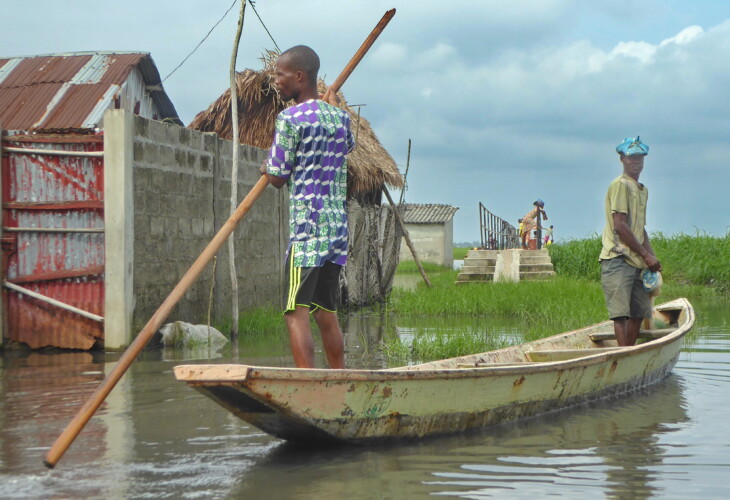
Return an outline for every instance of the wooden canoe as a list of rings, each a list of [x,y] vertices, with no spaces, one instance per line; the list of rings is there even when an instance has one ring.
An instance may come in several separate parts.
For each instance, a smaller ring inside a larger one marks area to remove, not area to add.
[[[362,442],[381,439],[408,438],[454,433],[505,422],[635,390],[659,381],[668,375],[678,359],[683,338],[692,327],[696,315],[687,299],[678,299],[656,307],[654,311],[655,330],[643,331],[639,343],[630,347],[618,347],[611,334],[613,329],[610,321],[520,345],[483,353],[415,365],[386,369],[308,369],[253,366],[237,364],[181,365],[174,368],[176,378],[187,383],[247,422],[279,438],[294,441],[339,441]]]

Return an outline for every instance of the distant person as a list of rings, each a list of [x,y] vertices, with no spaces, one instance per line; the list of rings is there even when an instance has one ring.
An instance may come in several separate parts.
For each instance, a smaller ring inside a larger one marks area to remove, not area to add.
[[[547,247],[553,243],[553,225],[550,225],[545,231],[544,239],[544,243]]]
[[[313,316],[319,328],[328,364],[332,368],[344,368],[344,344],[336,312],[339,301],[339,276],[347,260],[348,242],[347,215],[345,209],[347,186],[347,155],[354,147],[349,115],[338,107],[333,93],[330,102],[322,101],[317,91],[318,56],[311,48],[299,45],[283,52],[275,64],[275,84],[283,101],[294,100],[296,104],[280,112],[276,119],[274,140],[267,159],[261,167],[261,171],[276,189],[288,184],[290,201],[289,212],[289,242],[286,258],[284,301],[284,315],[289,333],[292,353],[297,368],[314,367],[314,349],[309,316]]]
[[[544,204],[543,200],[539,199],[533,202],[534,208],[522,218],[522,249],[528,249],[528,244],[527,242],[532,232],[536,230],[538,223],[538,217],[542,217],[542,221],[548,219],[546,212],[544,210]]]
[[[602,250],[599,257],[601,265],[601,279],[609,316],[613,320],[616,339],[619,346],[633,346],[638,338],[642,319],[652,317],[652,308],[649,292],[644,288],[643,273],[647,269],[652,272],[659,272],[662,268],[653,250],[645,227],[648,190],[644,185],[638,182],[649,147],[637,138],[627,138],[616,147],[624,172],[609,185],[605,203],[606,224],[602,236]]]

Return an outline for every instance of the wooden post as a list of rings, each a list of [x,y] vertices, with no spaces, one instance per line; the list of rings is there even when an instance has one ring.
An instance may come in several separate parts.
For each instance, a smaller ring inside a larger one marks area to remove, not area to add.
[[[399,204],[401,206],[404,202],[405,193],[407,186],[407,178],[409,171],[410,160],[411,150],[411,140],[409,137],[408,143],[407,160],[406,167],[404,175],[404,187],[401,193]]]
[[[230,217],[234,214],[238,202],[237,198],[239,157],[239,127],[238,104],[237,88],[235,66],[242,30],[247,0],[241,0],[241,7],[230,65],[230,98],[232,118],[232,165],[231,170]],[[237,342],[238,338],[239,307],[238,286],[238,279],[235,261],[235,237],[228,239],[229,271],[231,282],[231,313],[232,317],[231,332],[231,340],[232,344]]]
[[[432,285],[427,276],[422,266],[416,251],[411,241],[408,233],[398,211],[398,208],[395,204],[386,186],[383,186],[383,191],[394,210],[394,214],[397,223],[401,229],[404,238],[414,258],[414,260],[427,286],[432,288]]]

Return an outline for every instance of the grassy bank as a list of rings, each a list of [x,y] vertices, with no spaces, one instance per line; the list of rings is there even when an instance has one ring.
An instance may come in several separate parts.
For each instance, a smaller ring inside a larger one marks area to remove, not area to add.
[[[440,317],[446,316],[459,317],[468,316],[485,318],[494,316],[517,317],[528,325],[527,335],[536,338],[592,323],[604,319],[605,314],[601,288],[596,282],[557,277],[553,280],[511,283],[484,283],[455,286],[458,271],[449,271],[429,276],[434,286],[430,289],[421,284],[414,290],[394,289],[387,304],[388,312],[402,315],[414,315]]]
[[[711,287],[722,293],[730,293],[730,236],[722,237],[715,237],[699,232],[694,236],[680,234],[672,236],[656,233],[651,235],[652,245],[663,267],[663,276],[665,284],[678,285],[695,285]],[[600,237],[596,235],[591,238],[566,242],[552,245],[549,251],[556,273],[561,276],[600,281],[600,276],[597,259],[601,249]]]
[[[483,328],[442,328],[426,328],[416,331],[407,343],[401,338],[386,339],[383,348],[391,359],[422,361],[455,356],[497,348],[512,342],[488,326],[491,318],[511,318],[519,322],[526,341],[568,331],[606,320],[605,304],[600,282],[598,258],[601,246],[599,236],[552,245],[549,252],[557,275],[553,280],[512,283],[486,283],[455,285],[458,272],[436,268],[428,272],[434,288],[419,284],[415,290],[394,289],[386,306],[389,313],[412,317],[453,318],[453,325],[459,325],[464,317],[483,318]],[[664,285],[659,303],[682,297],[698,297],[730,294],[730,238],[720,238],[699,234],[695,236],[653,234],[652,244],[664,268]]]

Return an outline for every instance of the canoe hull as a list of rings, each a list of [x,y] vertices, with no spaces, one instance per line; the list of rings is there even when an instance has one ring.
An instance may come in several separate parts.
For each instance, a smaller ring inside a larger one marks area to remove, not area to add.
[[[602,398],[637,390],[657,382],[668,375],[678,359],[682,339],[695,319],[689,303],[681,299],[663,306],[677,322],[676,332],[664,338],[629,348],[613,349],[604,343],[593,343],[596,354],[568,360],[536,363],[527,361],[531,350],[553,346],[586,347],[584,336],[605,324],[494,352],[496,357],[478,355],[396,369],[380,370],[322,370],[269,368],[240,365],[191,365],[174,367],[176,376],[251,424],[279,438],[296,441],[338,441],[365,442],[379,439],[410,438],[462,432],[540,414]],[[502,360],[515,358],[513,362],[494,363],[493,359]],[[492,363],[480,364],[479,360],[488,358]],[[474,366],[464,367],[470,361]]]

